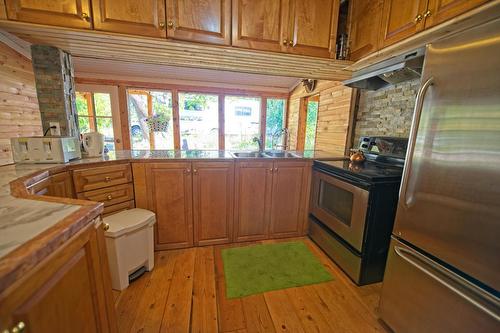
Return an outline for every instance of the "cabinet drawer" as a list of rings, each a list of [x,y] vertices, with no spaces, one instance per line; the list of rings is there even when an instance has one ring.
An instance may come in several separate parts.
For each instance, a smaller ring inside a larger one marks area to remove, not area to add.
[[[76,192],[80,192],[98,189],[111,186],[132,182],[132,176],[131,169],[129,164],[120,164],[118,165],[114,165],[102,167],[98,167],[89,169],[79,169],[73,171],[73,178]]]
[[[78,193],[78,198],[83,199],[100,202],[103,202],[105,207],[109,206],[134,199],[134,189],[132,184],[122,184],[124,185],[119,185],[96,190]]]
[[[128,201],[116,204],[115,205],[105,206],[101,217],[105,217],[119,212],[125,210],[135,208],[135,201],[133,200],[129,200],[131,201]]]

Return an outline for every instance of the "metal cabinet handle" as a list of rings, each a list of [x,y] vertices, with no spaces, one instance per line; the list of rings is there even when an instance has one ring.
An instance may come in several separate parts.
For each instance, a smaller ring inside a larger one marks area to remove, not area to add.
[[[273,168],[270,168],[269,171],[272,172],[273,172]]]
[[[174,28],[174,24],[173,21],[168,21],[167,25],[169,29],[170,29]]]
[[[112,200],[113,198],[111,194],[110,193],[107,197],[107,200]]]
[[[19,321],[10,331],[10,333],[20,333],[24,332],[24,331],[26,327],[25,323],[23,321]],[[8,330],[4,330],[4,332],[9,332]]]
[[[86,13],[82,13],[81,16],[82,20],[89,22],[90,22],[90,16]]]
[[[291,47],[293,47],[293,41],[291,39],[288,41],[288,45]]]
[[[399,201],[406,209],[408,206],[406,202],[408,177],[410,176],[413,156],[421,114],[423,106],[425,95],[429,87],[433,84],[434,78],[430,76],[423,84],[417,94],[416,100],[416,104],[411,128],[408,142],[407,155],[405,166],[403,172],[402,179],[399,196]]]
[[[107,223],[103,223],[103,229],[104,231],[108,231],[110,227],[111,226]]]
[[[288,45],[288,40],[286,39],[283,40],[283,45],[286,46]]]
[[[185,173],[188,174],[192,171],[188,168],[188,169],[185,170]]]
[[[431,16],[432,14],[433,13],[429,10],[428,10],[423,14],[423,18],[426,18]]]
[[[492,298],[491,296],[474,286],[470,285],[470,283],[460,277],[455,277],[448,272],[446,268],[441,267],[435,263],[419,254],[401,247],[395,245],[394,250],[397,255],[411,265],[452,291],[484,312],[498,321],[500,321],[500,317],[498,314],[465,293],[452,284],[458,285],[477,295],[481,299],[485,299],[490,303],[498,307],[498,300]],[[451,281],[449,282],[445,281],[442,277],[438,276],[440,275]],[[429,267],[427,269],[424,265]],[[436,275],[433,271],[437,273]]]
[[[111,180],[112,179],[108,176],[106,176],[104,180],[106,182],[110,182]]]
[[[162,30],[165,29],[165,23],[164,22],[160,22],[159,24],[159,28]]]
[[[197,169],[193,169],[193,173],[196,174],[198,173],[198,170]]]
[[[274,168],[274,172],[278,172],[278,168],[276,168],[278,167]]]
[[[423,17],[422,14],[418,14],[414,19],[415,23],[420,23],[418,22],[422,21]]]

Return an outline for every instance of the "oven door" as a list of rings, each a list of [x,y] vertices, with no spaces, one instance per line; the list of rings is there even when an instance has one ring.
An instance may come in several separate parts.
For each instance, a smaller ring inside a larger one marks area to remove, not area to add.
[[[313,190],[311,200],[311,213],[325,225],[342,238],[358,251],[362,252],[363,239],[365,227],[365,223],[368,206],[369,191],[368,191],[335,177],[316,170],[313,170]]]

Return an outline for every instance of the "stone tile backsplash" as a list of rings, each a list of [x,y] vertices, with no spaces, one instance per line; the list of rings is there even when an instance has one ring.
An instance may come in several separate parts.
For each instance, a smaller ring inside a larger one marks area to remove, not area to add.
[[[411,125],[417,91],[420,85],[420,78],[415,80],[403,82],[399,84],[380,89],[376,91],[362,90],[360,95],[356,120],[353,147],[357,148],[361,136],[385,136],[408,137]]]

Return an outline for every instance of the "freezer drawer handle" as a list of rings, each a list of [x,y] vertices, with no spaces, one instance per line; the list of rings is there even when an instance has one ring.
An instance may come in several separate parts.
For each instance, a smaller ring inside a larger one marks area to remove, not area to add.
[[[420,120],[422,110],[426,92],[430,86],[434,84],[434,78],[430,76],[422,85],[417,94],[415,110],[411,128],[408,142],[407,155],[402,177],[402,181],[400,189],[399,201],[405,208],[409,208],[406,201],[407,195],[407,184],[411,171],[412,162],[413,156]]]
[[[491,303],[497,310],[500,306],[500,301],[496,298],[482,291],[476,287],[471,285],[468,281],[459,277],[455,277],[450,274],[455,274],[439,266],[433,262],[418,254],[401,247],[395,246],[394,250],[398,256],[399,256],[410,264],[460,296],[496,320],[500,322],[500,317],[498,313],[490,309],[464,293],[459,289],[444,280],[429,270],[419,264],[410,258],[411,256],[427,265],[436,271],[446,276],[455,283],[463,286],[481,298]]]

